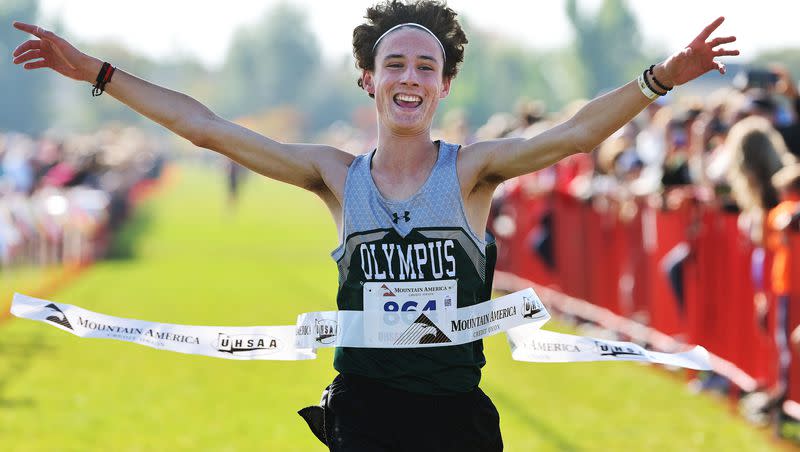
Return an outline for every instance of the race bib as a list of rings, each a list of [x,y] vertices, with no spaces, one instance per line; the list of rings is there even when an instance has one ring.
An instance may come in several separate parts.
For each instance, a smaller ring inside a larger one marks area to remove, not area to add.
[[[442,327],[450,324],[457,314],[457,280],[440,280],[425,282],[366,282],[363,289],[364,337],[367,343],[375,346],[389,343],[399,345],[408,345],[412,343],[447,343],[450,339],[442,334]],[[409,325],[417,320],[419,328],[409,329]]]

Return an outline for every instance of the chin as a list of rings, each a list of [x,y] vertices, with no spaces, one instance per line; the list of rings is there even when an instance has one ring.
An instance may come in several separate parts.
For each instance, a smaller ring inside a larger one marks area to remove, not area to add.
[[[391,125],[392,129],[398,132],[409,133],[418,133],[429,129],[432,122],[427,121],[422,118],[413,118],[415,119],[408,118],[402,119],[398,118],[394,118]]]
[[[420,111],[393,111],[391,115],[392,121],[393,122],[399,125],[408,126],[419,126],[432,122],[432,118],[428,118],[424,111],[418,110]]]

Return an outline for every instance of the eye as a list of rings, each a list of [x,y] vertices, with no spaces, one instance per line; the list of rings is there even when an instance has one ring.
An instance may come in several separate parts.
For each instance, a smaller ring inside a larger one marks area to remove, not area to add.
[[[402,68],[402,63],[396,62],[392,63],[389,63],[385,66],[388,68]]]
[[[433,71],[433,68],[431,66],[425,65],[423,65],[419,67],[420,70]]]

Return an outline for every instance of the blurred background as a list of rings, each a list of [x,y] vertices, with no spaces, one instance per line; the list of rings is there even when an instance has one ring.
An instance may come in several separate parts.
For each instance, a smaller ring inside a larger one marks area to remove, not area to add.
[[[0,430],[0,450],[91,450],[112,444],[121,450],[313,450],[320,447],[291,411],[311,403],[333,375],[328,354],[313,363],[227,363],[114,344],[80,341],[38,324],[7,319],[11,292],[20,291],[119,316],[178,323],[242,325],[293,323],[296,313],[334,306],[336,273],[325,253],[336,246],[336,232],[322,204],[306,192],[249,176],[245,169],[171,135],[107,96],[91,98],[90,87],[41,71],[26,72],[10,63],[12,50],[27,37],[10,25],[13,20],[37,23],[63,35],[80,49],[136,75],[193,96],[221,115],[281,141],[321,142],[360,154],[376,144],[374,102],[359,88],[349,40],[369,1],[238,1],[216,4],[146,0],[109,5],[75,0],[0,0],[0,88]],[[508,450],[778,450],[799,445],[800,420],[800,265],[791,265],[800,254],[800,34],[793,32],[797,6],[791,1],[732,2],[680,0],[661,5],[621,0],[527,2],[452,0],[469,38],[463,67],[434,121],[433,137],[459,143],[504,137],[531,137],[564,120],[588,100],[625,83],[688,43],[719,14],[727,18],[715,36],[737,35],[741,57],[724,59],[728,74],[709,73],[659,99],[590,154],[571,157],[550,168],[506,182],[497,190],[488,227],[500,244],[496,290],[513,290],[533,284],[558,319],[551,328],[635,342],[667,352],[699,342],[713,354],[714,372],[657,371],[639,366],[590,364],[528,367],[510,362],[502,337],[486,341],[490,356],[483,384],[499,406]],[[66,428],[43,436],[37,420]]]
[[[187,1],[159,2],[154,0],[115,5],[113,13],[81,1],[55,0],[2,0],[0,14],[4,24],[16,20],[34,21],[61,33],[90,54],[99,55],[140,76],[192,94],[226,117],[267,114],[279,108],[291,108],[298,116],[298,133],[310,138],[339,121],[354,123],[360,108],[370,108],[370,100],[354,88],[356,75],[349,42],[368,2],[344,1],[328,4],[323,2],[235,1],[235,7],[208,5],[201,8]],[[574,99],[592,97],[632,79],[644,65],[658,61],[687,43],[709,22],[721,14],[728,18],[719,33],[738,35],[742,54],[734,63],[759,65],[779,60],[791,70],[800,70],[800,37],[779,30],[791,30],[791,2],[765,1],[758,7],[721,2],[676,1],[656,13],[646,4],[621,1],[556,1],[527,6],[508,0],[486,2],[465,0],[449,2],[460,14],[471,41],[457,87],[440,110],[439,123],[453,110],[468,110],[467,123],[476,129],[494,113],[509,110],[522,95],[543,101],[546,111],[557,111]],[[52,127],[86,130],[112,118],[134,123],[138,117],[116,102],[83,102],[85,87],[40,72],[29,74],[4,63],[1,74],[3,86],[18,87],[4,92],[0,128],[36,133]],[[25,36],[7,25],[0,33],[1,47],[10,52]],[[695,83],[681,91],[680,96],[697,91],[703,84]],[[709,76],[707,82],[725,83],[722,77]]]

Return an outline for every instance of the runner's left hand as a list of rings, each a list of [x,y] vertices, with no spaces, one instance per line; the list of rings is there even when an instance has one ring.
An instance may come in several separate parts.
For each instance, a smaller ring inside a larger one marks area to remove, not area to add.
[[[739,55],[739,50],[730,50],[718,46],[736,41],[736,36],[719,37],[709,40],[710,36],[724,21],[724,17],[719,17],[705,28],[688,46],[681,51],[674,54],[661,64],[661,68],[656,75],[661,82],[669,86],[674,86],[686,83],[702,75],[711,70],[716,70],[725,75],[726,70],[725,64],[715,61],[715,57]]]

